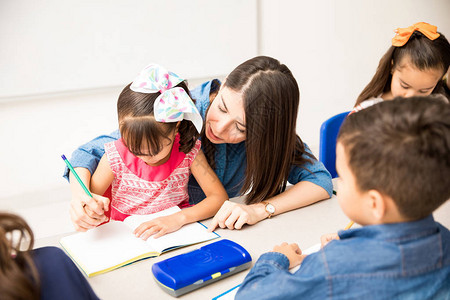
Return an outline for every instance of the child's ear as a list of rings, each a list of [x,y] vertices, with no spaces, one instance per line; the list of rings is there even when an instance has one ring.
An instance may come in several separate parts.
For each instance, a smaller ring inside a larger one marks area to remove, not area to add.
[[[367,193],[370,209],[371,215],[374,219],[375,222],[379,223],[385,217],[386,213],[386,207],[387,205],[385,197],[379,191],[375,190],[369,190]]]

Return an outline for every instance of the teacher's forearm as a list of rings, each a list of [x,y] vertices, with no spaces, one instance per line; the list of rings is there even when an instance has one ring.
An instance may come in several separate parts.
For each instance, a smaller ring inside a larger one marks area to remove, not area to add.
[[[303,181],[296,184],[282,193],[265,201],[269,202],[276,208],[274,215],[281,214],[288,211],[303,207],[314,203],[329,198],[329,196],[326,190],[320,186],[308,181]],[[264,204],[262,203],[259,210],[264,209]],[[268,215],[266,212],[266,218]]]

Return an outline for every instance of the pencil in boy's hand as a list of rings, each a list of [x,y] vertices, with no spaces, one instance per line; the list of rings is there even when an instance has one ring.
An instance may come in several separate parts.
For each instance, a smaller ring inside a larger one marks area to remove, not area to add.
[[[64,154],[60,156],[62,157],[62,158],[71,172],[73,173],[77,180],[80,184],[86,193],[86,194],[92,198],[93,198],[92,194],[89,191],[76,172],[70,163],[67,159]]]
[[[346,226],[344,230],[348,230],[349,229],[353,226],[354,222],[352,221],[350,221],[347,226]]]

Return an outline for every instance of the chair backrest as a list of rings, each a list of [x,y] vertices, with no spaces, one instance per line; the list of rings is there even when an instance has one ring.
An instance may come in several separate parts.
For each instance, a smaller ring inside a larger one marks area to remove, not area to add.
[[[320,130],[320,140],[319,155],[319,159],[324,165],[330,173],[333,178],[337,177],[336,166],[336,141],[338,133],[342,123],[346,117],[350,112],[344,112],[330,118],[323,123]]]

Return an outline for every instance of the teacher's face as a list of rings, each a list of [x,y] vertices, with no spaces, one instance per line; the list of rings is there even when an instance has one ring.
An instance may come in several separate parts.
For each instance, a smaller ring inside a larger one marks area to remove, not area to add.
[[[205,132],[206,136],[211,142],[215,144],[230,143],[235,144],[244,141],[246,136],[245,113],[243,102],[243,97],[240,92],[236,92],[222,85],[221,89],[211,104],[205,121]]]

